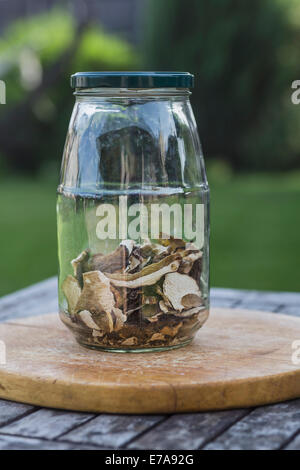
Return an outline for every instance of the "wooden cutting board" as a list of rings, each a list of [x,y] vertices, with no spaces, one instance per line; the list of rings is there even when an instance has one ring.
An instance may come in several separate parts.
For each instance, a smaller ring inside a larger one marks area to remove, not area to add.
[[[189,412],[266,404],[300,397],[300,366],[292,363],[292,342],[300,339],[300,319],[281,315],[254,311],[213,308],[210,318],[192,344],[181,349],[158,353],[128,354],[100,352],[84,349],[75,342],[72,335],[60,321],[57,314],[29,318],[0,325],[0,339],[6,343],[6,365],[0,365],[0,397],[41,406],[85,411],[123,413],[164,413]]]

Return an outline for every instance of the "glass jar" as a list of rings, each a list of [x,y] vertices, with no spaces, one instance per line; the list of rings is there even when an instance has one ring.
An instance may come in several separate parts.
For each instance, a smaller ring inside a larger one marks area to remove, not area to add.
[[[190,73],[144,72],[86,73],[73,74],[71,81],[76,99],[65,145],[57,203],[59,268],[59,302],[61,319],[71,330],[80,344],[93,349],[121,352],[134,352],[159,351],[187,345],[207,319],[209,310],[209,192],[202,153],[195,121],[189,99],[189,88],[193,86],[193,77]]]

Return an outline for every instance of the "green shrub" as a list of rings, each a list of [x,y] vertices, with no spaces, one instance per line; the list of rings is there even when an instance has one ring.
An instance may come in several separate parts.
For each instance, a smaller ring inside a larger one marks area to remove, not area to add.
[[[180,0],[151,0],[146,17],[146,38],[144,48],[145,67],[157,69],[186,70],[196,74],[196,85],[192,97],[192,101],[206,156],[217,158],[226,158],[236,169],[247,168],[255,169],[286,168],[300,166],[300,107],[292,106],[290,98],[292,81],[300,77],[300,8],[298,0],[241,0],[237,2],[233,0],[191,0],[187,3]]]
[[[136,55],[131,46],[124,41],[112,35],[105,33],[97,25],[78,26],[71,15],[59,8],[26,20],[19,20],[9,26],[0,41],[0,78],[6,82],[7,90],[7,104],[0,107],[0,158],[6,160],[5,165],[1,163],[0,168],[10,168],[34,173],[44,166],[49,167],[48,160],[58,164],[61,158],[67,128],[74,100],[68,79],[73,72],[85,70],[121,70],[134,68],[137,60]]]

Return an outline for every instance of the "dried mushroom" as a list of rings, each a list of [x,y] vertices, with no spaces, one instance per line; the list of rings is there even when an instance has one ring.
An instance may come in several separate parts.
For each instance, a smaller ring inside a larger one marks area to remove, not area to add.
[[[176,336],[176,335],[182,326],[183,325],[182,321],[175,326],[172,327],[166,326],[162,328],[161,333],[165,335],[173,337]]]
[[[77,322],[82,335],[81,342],[109,348],[123,348],[130,349],[154,347],[176,346],[188,341],[194,333],[207,319],[208,311],[199,287],[202,264],[202,252],[193,243],[161,234],[160,238],[153,243],[147,238],[141,245],[131,240],[123,240],[113,252],[105,255],[101,253],[90,254],[88,250],[83,251],[72,263],[75,277],[68,275],[63,284],[63,291],[67,299],[70,318]]]
[[[153,285],[159,281],[161,277],[168,273],[176,271],[178,268],[180,263],[179,258],[181,258],[180,255],[173,254],[167,257],[157,263],[152,264],[146,267],[139,272],[134,274],[113,274],[105,273],[114,285],[121,287],[136,288],[136,287]]]
[[[129,257],[130,256],[135,246],[135,242],[132,240],[123,240],[120,244],[121,248],[123,245],[127,249],[127,253]]]
[[[85,310],[84,310],[79,313],[80,320],[81,319],[86,326],[91,329],[100,330],[100,328],[95,322],[93,319],[92,315],[89,311]]]
[[[149,341],[151,342],[160,340],[164,340],[165,338],[165,336],[163,334],[159,333],[154,333],[151,337]]]
[[[76,311],[87,310],[94,313],[110,313],[115,306],[114,296],[110,288],[110,283],[104,274],[99,271],[92,271],[83,274],[83,280],[84,284],[82,292],[80,297],[76,306]]]
[[[186,274],[190,273],[191,270],[195,262],[201,258],[202,258],[202,253],[200,252],[192,252],[183,257],[183,258],[178,271],[181,273],[185,273]]]
[[[160,310],[165,313],[167,313],[169,309],[165,302],[162,300],[160,300],[159,303]]]
[[[112,312],[113,324],[113,329],[114,331],[118,331],[123,327],[125,320],[126,322],[126,317],[121,310],[117,308],[113,308]]]
[[[115,287],[112,285],[110,285],[110,289],[112,292],[114,296],[115,302],[115,306],[118,308],[122,307],[124,303],[124,299],[122,294],[119,289]]]
[[[124,346],[132,346],[138,344],[138,339],[136,337],[132,337],[130,338],[129,338],[125,340],[121,343]]]
[[[182,303],[183,297],[186,303],[189,295],[196,295],[197,297],[201,297],[201,293],[198,285],[196,281],[187,275],[182,274],[178,273],[171,273],[166,275],[163,286],[163,290],[164,294],[172,305],[175,310],[182,311],[186,306]]]
[[[74,271],[74,275],[79,282],[80,283],[82,283],[82,275],[85,270],[86,265],[89,257],[89,252],[88,250],[84,250],[83,252],[79,254],[79,256],[72,260],[71,263],[72,266]]]
[[[79,299],[81,295],[81,289],[77,279],[70,275],[68,275],[64,281],[62,285],[62,290],[67,300],[68,305],[68,309],[70,313],[70,314],[74,314],[76,311],[76,306]]]
[[[196,294],[191,293],[183,296],[181,300],[181,303],[185,309],[186,308],[198,307],[202,305],[202,300],[201,296]]]
[[[105,255],[101,254],[97,254],[91,257],[88,263],[88,271],[99,271],[111,273],[116,272],[120,272],[125,269],[128,263],[128,248],[124,245],[120,245],[115,251],[109,254]]]

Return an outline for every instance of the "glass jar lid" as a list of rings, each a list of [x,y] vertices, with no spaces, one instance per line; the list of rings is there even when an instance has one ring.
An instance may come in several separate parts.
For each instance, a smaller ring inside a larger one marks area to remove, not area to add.
[[[79,72],[71,76],[71,88],[78,88],[136,88],[190,88],[194,86],[194,76],[187,72],[160,72],[146,71],[126,72],[128,71],[110,72]]]

